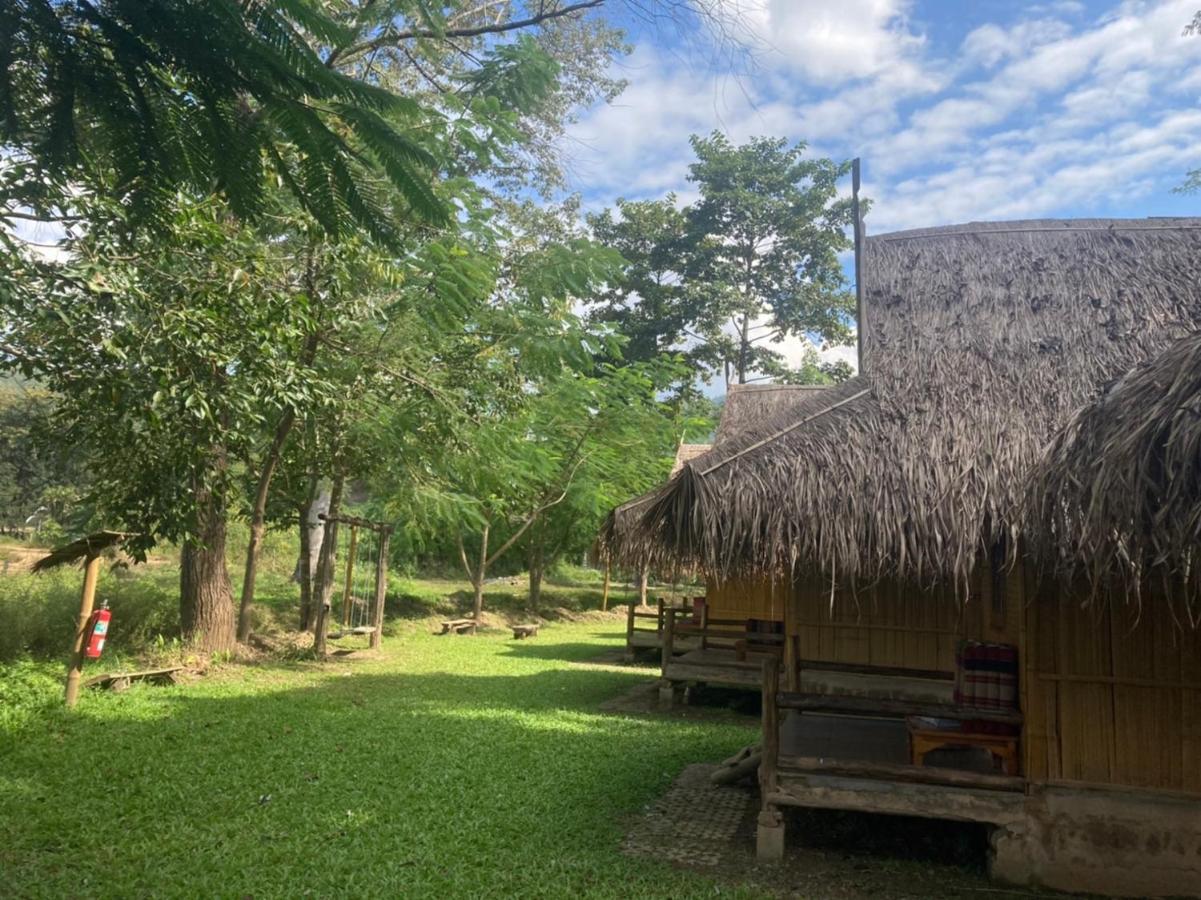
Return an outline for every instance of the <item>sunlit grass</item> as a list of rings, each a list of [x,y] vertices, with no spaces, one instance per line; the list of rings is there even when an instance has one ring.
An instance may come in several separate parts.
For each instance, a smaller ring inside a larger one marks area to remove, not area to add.
[[[0,857],[6,893],[18,896],[447,896],[600,897],[729,895],[729,890],[699,876],[623,856],[618,849],[625,821],[659,793],[686,763],[725,756],[747,741],[747,731],[737,725],[601,714],[598,704],[635,684],[646,673],[572,664],[620,644],[619,624],[550,624],[535,641],[516,643],[495,632],[474,638],[437,638],[418,632],[391,640],[379,660],[229,668],[217,676],[179,687],[136,687],[123,694],[88,692],[73,715],[48,702],[37,715],[0,724]]]

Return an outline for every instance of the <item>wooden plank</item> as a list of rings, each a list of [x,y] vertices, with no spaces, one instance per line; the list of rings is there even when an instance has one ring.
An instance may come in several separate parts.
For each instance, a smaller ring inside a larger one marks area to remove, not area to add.
[[[855,664],[817,660],[801,659],[798,666],[804,670],[842,672],[856,674],[913,678],[950,681],[954,679],[954,673],[950,671],[915,669],[905,667]]]
[[[669,664],[663,675],[665,680],[673,682],[691,682],[734,687],[760,687],[759,665],[753,665],[748,669],[740,668],[733,665],[711,665],[683,662],[676,660]]]
[[[759,769],[759,781],[761,796],[766,799],[777,787],[777,768],[780,752],[780,735],[777,700],[779,685],[778,668],[772,660],[765,660],[762,665],[760,677],[762,685],[762,754]]]
[[[893,698],[877,698],[858,696],[848,696],[802,692],[787,692],[779,696],[779,707],[811,712],[839,713],[893,717],[921,716],[962,720],[976,720],[1018,725],[1022,724],[1022,715],[1018,710],[1007,711],[978,709],[961,705]]]
[[[892,782],[876,779],[858,779],[811,774],[781,775],[781,788],[765,798],[765,802],[778,806],[788,805],[813,808],[857,810],[867,812],[1004,825],[1025,822],[1025,796],[1019,792],[990,790],[953,786]]]
[[[907,783],[937,784],[1005,791],[1023,791],[1026,780],[1020,777],[973,772],[933,766],[908,765],[889,763],[833,760],[823,758],[796,756],[780,756],[777,766],[782,776],[786,774],[821,774],[853,778],[866,778]]]

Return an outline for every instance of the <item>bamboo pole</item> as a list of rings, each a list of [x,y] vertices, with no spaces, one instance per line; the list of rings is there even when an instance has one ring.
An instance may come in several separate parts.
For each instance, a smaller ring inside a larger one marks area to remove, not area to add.
[[[350,625],[352,594],[352,578],[356,559],[358,534],[358,526],[351,524],[351,536],[347,559],[344,592],[343,597],[342,626]]]
[[[382,644],[382,628],[387,585],[388,557],[388,551],[391,528],[385,527],[379,533],[379,541],[377,551],[375,599],[373,615],[373,621],[374,629],[371,634],[369,645],[371,649],[379,649]]]
[[[84,661],[84,655],[87,627],[92,614],[101,559],[99,555],[86,557],[84,579],[81,593],[80,610],[70,663],[69,662],[65,690],[65,701],[68,708],[75,706],[77,702],[82,669]]]

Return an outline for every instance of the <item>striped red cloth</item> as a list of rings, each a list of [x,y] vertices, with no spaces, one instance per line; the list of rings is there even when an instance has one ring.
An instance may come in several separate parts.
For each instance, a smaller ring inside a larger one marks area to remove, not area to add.
[[[957,649],[954,699],[956,703],[968,707],[993,710],[1009,710],[1017,707],[1018,667],[1017,648],[1006,644],[971,641],[962,641]],[[959,722],[959,731],[977,734],[1017,734],[1020,730],[1013,725],[975,720]]]
[[[1018,665],[1017,648],[1006,644],[964,641],[958,647],[956,657],[956,678],[954,698],[957,704],[983,709],[998,710],[1013,709],[1017,704]]]

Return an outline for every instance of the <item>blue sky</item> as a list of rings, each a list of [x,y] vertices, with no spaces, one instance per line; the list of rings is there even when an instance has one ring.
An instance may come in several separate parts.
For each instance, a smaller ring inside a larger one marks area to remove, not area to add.
[[[807,141],[815,154],[863,158],[865,192],[875,200],[868,233],[984,219],[1201,214],[1201,197],[1172,194],[1189,169],[1201,167],[1201,38],[1181,35],[1201,0],[1177,2],[923,2],[919,0],[713,0],[739,19],[740,36],[749,58],[736,59],[704,33],[634,21],[629,31],[634,52],[617,66],[631,85],[614,104],[587,111],[571,130],[572,184],[590,207],[606,205],[618,197],[655,197],[673,190],[688,200],[689,134],[721,128],[737,140],[763,134]]]

